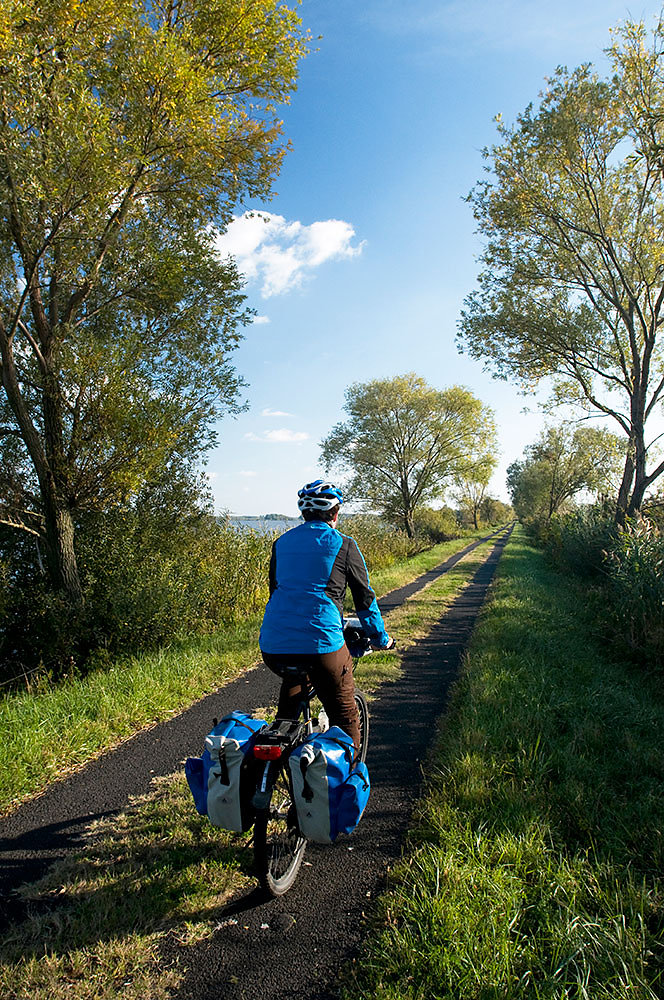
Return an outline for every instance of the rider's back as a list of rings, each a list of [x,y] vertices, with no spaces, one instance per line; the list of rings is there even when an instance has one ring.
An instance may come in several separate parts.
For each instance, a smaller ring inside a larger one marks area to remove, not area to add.
[[[346,570],[350,542],[357,549],[353,540],[337,531],[324,521],[315,520],[302,523],[277,538],[274,545],[270,569],[270,585],[271,593],[261,629],[260,644],[262,650],[271,653],[323,653],[335,651],[343,644],[342,608],[347,579]]]

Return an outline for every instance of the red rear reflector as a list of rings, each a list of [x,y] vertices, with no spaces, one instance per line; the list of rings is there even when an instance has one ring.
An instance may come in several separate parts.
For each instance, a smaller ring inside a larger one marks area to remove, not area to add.
[[[258,759],[267,761],[279,759],[282,754],[282,747],[278,745],[256,745],[254,748],[254,757]]]

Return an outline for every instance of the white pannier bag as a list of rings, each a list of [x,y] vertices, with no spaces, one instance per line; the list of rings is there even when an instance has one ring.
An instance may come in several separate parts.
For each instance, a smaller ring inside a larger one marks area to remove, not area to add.
[[[235,712],[221,721],[205,739],[205,746],[211,758],[207,786],[207,815],[213,825],[235,832],[242,832],[250,828],[254,818],[251,812],[242,780],[245,770],[244,765],[246,754],[252,744],[253,735],[267,726],[265,720],[258,720],[239,712]]]

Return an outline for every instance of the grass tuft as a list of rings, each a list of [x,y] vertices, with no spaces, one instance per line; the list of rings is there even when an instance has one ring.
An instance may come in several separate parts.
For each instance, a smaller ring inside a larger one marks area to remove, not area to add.
[[[169,934],[185,947],[211,935],[230,894],[250,882],[249,835],[236,835],[220,831],[197,819],[183,774],[156,779],[147,795],[136,798],[122,815],[98,821],[91,829],[87,849],[53,867],[44,879],[21,890],[27,906],[27,918],[11,928],[0,945],[0,995],[8,1000],[42,997],[54,1000],[72,996],[105,1000],[121,996],[126,1000],[167,997],[182,976],[179,967],[160,968],[160,945]]]

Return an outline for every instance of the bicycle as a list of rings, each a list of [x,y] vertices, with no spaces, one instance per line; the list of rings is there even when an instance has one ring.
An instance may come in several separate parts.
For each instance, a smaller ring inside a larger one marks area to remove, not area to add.
[[[256,786],[252,801],[255,812],[254,839],[254,854],[256,870],[262,887],[274,896],[281,896],[291,888],[302,864],[307,842],[300,832],[294,802],[288,759],[293,750],[316,731],[325,731],[311,715],[311,705],[315,692],[305,670],[285,664],[280,674],[293,685],[301,685],[302,695],[296,720],[277,719],[268,729],[262,731],[252,750],[254,761],[257,765]],[[366,761],[369,737],[369,714],[366,696],[360,691],[355,690],[355,701],[360,721],[360,747],[355,760]]]

